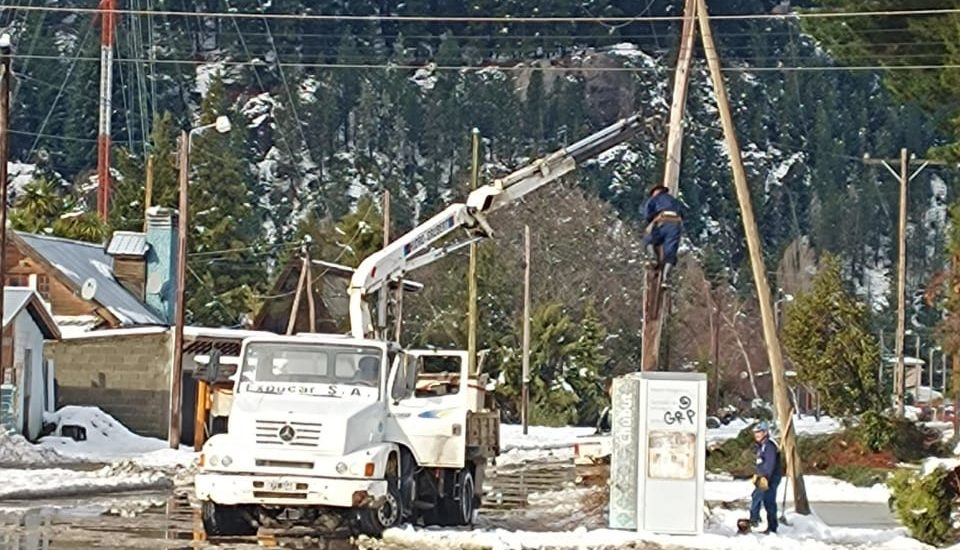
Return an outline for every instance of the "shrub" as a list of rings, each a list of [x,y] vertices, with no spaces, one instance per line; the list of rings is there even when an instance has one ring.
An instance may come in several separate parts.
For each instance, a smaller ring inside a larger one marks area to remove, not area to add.
[[[957,532],[952,523],[951,518],[953,502],[957,497],[957,483],[960,478],[960,469],[948,469],[941,466],[926,474],[907,470],[898,471],[889,483],[892,493],[891,501],[895,512],[899,520],[909,531],[911,536],[924,543],[940,547],[956,539]]]

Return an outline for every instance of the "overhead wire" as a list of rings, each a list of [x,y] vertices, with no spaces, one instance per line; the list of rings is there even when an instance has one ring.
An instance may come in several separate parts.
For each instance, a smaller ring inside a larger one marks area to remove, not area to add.
[[[550,24],[557,23],[670,22],[683,20],[683,16],[603,16],[595,17],[573,16],[454,16],[432,15],[360,15],[338,14],[272,13],[231,11],[197,11],[155,10],[152,14],[166,17],[203,18],[209,17],[243,19],[254,19],[263,18],[283,20],[319,21],[338,22],[349,21],[368,22],[473,23]],[[814,11],[793,12],[784,14],[766,13],[738,14],[716,14],[710,16],[711,20],[720,21],[822,19],[876,17],[924,17],[960,14],[960,8],[936,8],[915,10]],[[30,5],[17,8],[22,10],[58,13],[98,13],[96,8]],[[116,9],[117,14],[129,13],[145,15],[149,12],[141,9]]]
[[[76,54],[67,69],[56,95],[50,105],[44,118],[39,126],[37,138],[33,141],[26,158],[31,158],[39,143],[40,139],[39,135],[43,133],[52,116],[55,111],[68,83],[71,82],[71,77],[74,70],[93,28],[92,23],[88,28],[83,38],[77,45]]]

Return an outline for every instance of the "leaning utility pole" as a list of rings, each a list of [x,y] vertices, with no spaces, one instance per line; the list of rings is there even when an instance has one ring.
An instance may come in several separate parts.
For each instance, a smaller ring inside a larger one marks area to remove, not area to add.
[[[692,61],[696,36],[696,0],[686,0],[684,6],[684,15],[678,60],[675,72],[672,104],[669,122],[665,169],[663,183],[673,195],[677,195],[681,163],[683,135],[683,122],[688,91],[689,79],[689,73]]]
[[[12,56],[10,35],[5,33],[0,36],[0,283],[0,312],[3,312],[7,264],[6,260],[7,242],[7,207],[10,113],[11,66]],[[3,330],[0,326],[0,383],[4,383],[5,370],[8,366],[5,361],[6,355],[3,350]]]
[[[665,169],[663,183],[675,196],[678,190],[683,136],[683,123],[689,80],[689,72],[692,60],[696,35],[696,0],[685,0],[684,15],[679,54],[674,80],[673,97],[668,132]],[[644,269],[643,311],[643,334],[641,342],[641,371],[657,370],[661,343],[661,337],[666,317],[670,309],[670,292],[661,286],[661,269]]]
[[[899,180],[898,251],[897,280],[897,325],[895,337],[895,352],[897,361],[894,374],[894,403],[896,415],[903,418],[905,410],[905,391],[906,379],[904,355],[906,328],[906,263],[908,192],[909,183],[914,179],[929,165],[942,165],[947,163],[942,161],[926,159],[914,159],[915,162],[922,162],[921,166],[911,175],[908,170],[911,160],[907,149],[902,147],[899,160],[900,166],[899,172],[891,166],[897,161],[886,159],[873,159],[868,155],[864,155],[864,164],[882,165]]]
[[[468,287],[468,372],[472,375],[477,372],[478,358],[478,344],[477,340],[478,320],[478,289],[477,276],[478,246],[476,242],[471,242],[469,246]],[[479,152],[480,134],[478,128],[473,128],[471,134],[472,147],[471,156],[472,160],[471,173],[471,190],[476,190],[479,185]]]
[[[762,245],[751,202],[750,193],[742,160],[731,110],[710,25],[706,0],[698,0],[698,14],[704,49],[717,99],[717,103],[732,169],[737,196],[747,240],[752,272],[757,291],[774,393],[774,400],[782,433],[781,444],[787,467],[787,473],[793,483],[795,507],[797,513],[806,515],[811,513],[805,490],[796,443],[795,427],[793,423],[793,412],[786,383],[782,353],[773,312],[773,302],[763,258]]]
[[[98,190],[97,203],[99,216],[106,222],[109,210],[110,180],[110,163],[112,96],[112,68],[115,20],[115,0],[100,0],[99,6],[101,22],[100,82],[99,113],[98,154]]]

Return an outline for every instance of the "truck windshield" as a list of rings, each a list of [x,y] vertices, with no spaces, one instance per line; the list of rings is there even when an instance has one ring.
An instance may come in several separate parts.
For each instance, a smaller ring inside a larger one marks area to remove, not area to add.
[[[359,347],[325,344],[255,343],[247,345],[240,380],[243,390],[267,393],[301,393],[334,396],[363,395],[371,392],[352,392],[343,390],[342,386],[375,388],[374,393],[378,393],[383,350],[372,347]],[[325,386],[319,390],[316,385]]]

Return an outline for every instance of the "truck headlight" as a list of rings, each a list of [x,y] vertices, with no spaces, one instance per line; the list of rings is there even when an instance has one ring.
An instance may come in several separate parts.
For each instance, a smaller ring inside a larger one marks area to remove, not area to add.
[[[210,455],[208,461],[210,465],[214,467],[218,466],[220,462],[220,458],[216,455]]]
[[[228,455],[224,455],[221,459],[220,462],[223,467],[229,467],[233,462],[232,458]]]
[[[336,466],[336,472],[341,475],[345,474],[348,470],[348,465],[343,462],[339,462]]]

